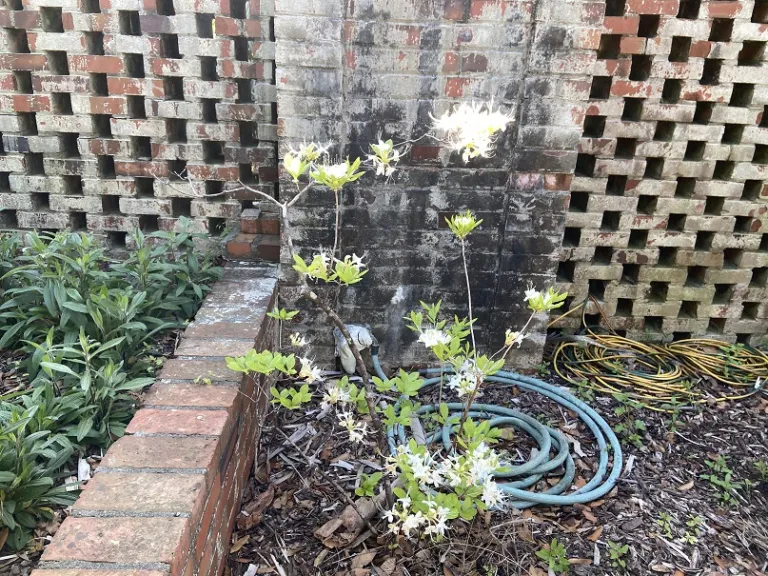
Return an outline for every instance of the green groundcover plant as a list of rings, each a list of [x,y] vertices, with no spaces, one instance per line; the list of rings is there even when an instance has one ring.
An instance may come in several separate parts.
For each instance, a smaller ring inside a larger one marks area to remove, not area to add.
[[[450,521],[471,520],[480,512],[501,507],[504,494],[494,477],[509,468],[494,448],[500,433],[487,422],[476,423],[469,415],[475,399],[482,394],[484,384],[504,366],[508,353],[529,337],[529,327],[535,315],[548,312],[563,305],[566,295],[551,289],[540,291],[529,285],[524,298],[531,315],[521,330],[506,330],[503,347],[493,353],[483,353],[477,348],[467,260],[469,237],[482,222],[471,211],[461,211],[445,220],[460,250],[467,287],[467,318],[443,317],[440,303],[424,303],[405,318],[407,326],[418,335],[418,342],[429,350],[439,366],[447,368],[440,382],[438,412],[431,415],[432,421],[455,430],[455,440],[451,449],[412,440],[391,453],[386,434],[387,428],[412,426],[412,416],[418,408],[417,397],[424,380],[419,373],[402,371],[390,379],[371,378],[356,344],[339,315],[318,293],[325,284],[339,289],[363,282],[368,271],[364,257],[341,253],[339,247],[340,191],[363,176],[367,167],[378,176],[391,177],[407,146],[401,151],[389,140],[372,145],[367,159],[332,161],[325,146],[312,142],[286,154],[282,165],[296,185],[295,195],[285,203],[265,196],[279,208],[285,241],[300,281],[300,295],[321,308],[344,336],[354,356],[362,382],[356,386],[349,377],[326,378],[311,358],[311,344],[297,332],[289,337],[295,353],[253,350],[243,357],[226,359],[230,368],[239,372],[289,376],[298,384],[271,388],[272,402],[288,409],[300,409],[315,396],[322,399],[322,406],[336,416],[338,424],[353,443],[372,449],[382,473],[364,477],[356,495],[373,496],[381,482],[387,504],[382,513],[391,532],[399,537],[444,538]],[[489,104],[464,104],[435,120],[432,136],[465,161],[492,155],[496,138],[512,119]],[[312,190],[332,192],[336,209],[333,247],[306,256],[294,251],[291,232],[291,207]],[[463,413],[451,413],[443,400],[444,386],[463,403]],[[274,311],[274,317],[288,320],[291,312]]]
[[[122,262],[111,258],[93,236],[75,232],[7,234],[0,237],[0,349],[20,353],[19,371],[27,376],[28,386],[0,396],[0,540],[13,550],[25,547],[38,520],[52,517],[52,506],[72,503],[77,492],[61,485],[62,470],[76,454],[95,448],[106,448],[123,433],[135,410],[136,393],[153,382],[152,376],[162,361],[162,351],[157,349],[158,336],[168,330],[185,326],[220,273],[211,253],[200,254],[194,245],[201,236],[189,233],[187,220],[181,220],[179,232],[133,233],[133,248]]]

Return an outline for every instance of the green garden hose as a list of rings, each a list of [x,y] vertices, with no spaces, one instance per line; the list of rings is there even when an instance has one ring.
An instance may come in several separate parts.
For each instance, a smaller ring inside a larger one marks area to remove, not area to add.
[[[598,470],[586,485],[567,494],[575,475],[575,468],[566,437],[558,430],[545,426],[530,416],[518,411],[496,405],[475,403],[468,415],[475,419],[489,420],[492,427],[512,427],[531,436],[538,446],[537,452],[525,463],[508,467],[504,472],[495,474],[500,489],[513,499],[508,506],[520,509],[538,504],[549,505],[568,505],[591,502],[605,495],[613,488],[621,473],[623,456],[619,440],[604,419],[592,408],[563,389],[533,378],[507,371],[501,371],[485,380],[503,386],[516,387],[544,395],[568,410],[573,411],[594,435],[599,449]],[[451,436],[456,430],[458,421],[465,407],[463,403],[448,403],[450,425],[440,426],[425,439],[427,444],[440,440],[448,453],[452,450]],[[546,475],[561,467],[565,468],[557,484],[541,492],[526,489],[534,485]],[[390,450],[396,455],[398,445],[407,444],[404,427],[397,426],[388,430]],[[388,379],[381,367],[378,357],[378,345],[372,348],[373,365],[378,376],[384,380]],[[415,413],[421,415],[439,411],[439,405],[422,405]],[[440,382],[440,376],[427,379],[423,382],[422,390]],[[440,374],[439,369],[422,370],[423,375]],[[445,369],[442,374],[451,374],[451,369]]]

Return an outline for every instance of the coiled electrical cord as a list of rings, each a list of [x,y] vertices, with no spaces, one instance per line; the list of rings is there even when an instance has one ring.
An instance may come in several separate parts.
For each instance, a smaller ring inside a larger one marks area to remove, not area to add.
[[[590,326],[586,321],[586,301],[553,321],[550,325],[581,308],[582,314],[582,328],[581,335],[564,340],[557,345],[552,357],[553,368],[558,375],[569,383],[607,394],[625,394],[649,409],[662,412],[673,412],[681,407],[707,403],[741,400],[761,391],[768,376],[768,355],[753,347],[742,344],[735,345],[710,338],[688,339],[665,344],[642,343],[619,335],[611,328],[596,300],[592,298],[607,325],[607,329]],[[716,394],[702,387],[703,375],[734,389],[733,393]]]
[[[475,403],[469,413],[474,420],[489,420],[492,427],[512,427],[529,435],[536,442],[538,449],[524,464],[512,466],[503,473],[496,474],[498,485],[503,492],[515,499],[508,504],[519,509],[539,504],[550,505],[568,505],[591,502],[605,495],[614,487],[622,469],[622,450],[618,439],[605,420],[592,408],[563,389],[533,378],[507,371],[501,371],[485,380],[506,387],[515,387],[543,395],[576,414],[595,437],[599,451],[598,470],[584,486],[566,494],[572,484],[575,474],[575,468],[566,437],[558,430],[545,426],[527,414],[498,405]],[[440,441],[447,453],[452,450],[452,436],[457,430],[465,405],[461,403],[447,403],[450,425],[440,426],[425,439],[427,444]],[[564,470],[558,483],[543,491],[525,490],[562,466]],[[408,441],[403,427],[397,426],[388,430],[390,450],[396,455],[398,445],[405,445]],[[378,360],[378,345],[371,348],[374,370],[381,379],[388,380]],[[415,413],[423,415],[438,411],[439,405],[422,405]],[[440,376],[425,379],[422,390],[438,384],[442,380]],[[441,373],[439,369],[429,369],[421,372],[428,375]],[[450,374],[450,370],[444,370],[442,374]]]

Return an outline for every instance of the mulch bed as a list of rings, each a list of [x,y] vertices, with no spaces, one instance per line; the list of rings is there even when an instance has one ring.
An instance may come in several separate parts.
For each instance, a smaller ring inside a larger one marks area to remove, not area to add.
[[[634,415],[647,425],[637,447],[622,439],[625,452],[624,470],[617,486],[605,498],[587,505],[544,507],[482,515],[471,523],[454,522],[450,537],[442,542],[394,540],[377,512],[370,518],[379,534],[373,534],[349,508],[328,477],[352,492],[362,472],[371,474],[373,464],[363,455],[372,451],[349,444],[346,433],[333,426],[333,415],[318,419],[319,406],[303,411],[272,410],[264,429],[258,458],[233,535],[227,574],[233,576],[261,574],[295,575],[315,574],[368,575],[547,575],[547,567],[535,554],[555,538],[565,546],[572,574],[760,575],[768,564],[768,478],[761,478],[754,463],[768,460],[768,395],[759,395],[738,403],[712,405],[681,415],[673,432],[667,415],[644,409]],[[577,483],[589,480],[596,462],[590,432],[572,425],[576,418],[533,393],[488,390],[482,399],[513,405],[576,437],[585,456],[577,458]],[[721,503],[712,484],[699,476],[710,471],[704,461],[714,461],[721,454],[733,471],[732,480],[751,482],[730,505]],[[614,415],[615,400],[599,396],[590,402],[613,426],[621,420]],[[607,541],[626,546],[625,567],[612,567]],[[526,447],[523,437],[510,442]],[[698,527],[685,525],[698,516]],[[308,458],[318,462],[310,467]]]

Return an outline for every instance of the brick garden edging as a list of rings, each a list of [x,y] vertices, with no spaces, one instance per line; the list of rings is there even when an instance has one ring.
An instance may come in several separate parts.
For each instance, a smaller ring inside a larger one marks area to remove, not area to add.
[[[173,359],[167,362],[126,431],[126,436],[114,443],[44,553],[34,576],[203,576],[222,573],[239,504],[254,456],[267,396],[255,380],[226,369],[224,356],[243,354],[253,347],[268,348],[273,344],[273,323],[265,314],[273,304],[276,282],[274,267],[230,263],[186,331]]]

